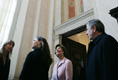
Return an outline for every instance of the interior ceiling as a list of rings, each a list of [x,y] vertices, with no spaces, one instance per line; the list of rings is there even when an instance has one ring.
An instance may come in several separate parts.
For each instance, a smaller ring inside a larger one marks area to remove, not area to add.
[[[83,32],[73,35],[69,37],[68,38],[72,40],[83,44],[88,45],[89,41],[90,41],[87,35],[86,36],[86,31],[83,31]]]
[[[86,36],[86,31],[83,31],[83,32],[73,35],[74,36],[79,36],[77,37],[82,36]]]
[[[86,35],[86,31],[82,31],[84,32],[78,33],[67,38],[71,39],[74,38],[73,40],[76,41],[74,39],[78,37],[84,36],[88,36]]]

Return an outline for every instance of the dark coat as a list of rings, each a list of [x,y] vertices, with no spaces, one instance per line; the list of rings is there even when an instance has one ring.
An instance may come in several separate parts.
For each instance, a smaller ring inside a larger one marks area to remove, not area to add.
[[[7,58],[5,65],[3,62],[3,58],[1,56],[0,58],[0,80],[8,80],[9,71],[10,67],[10,59]]]
[[[102,34],[100,35],[91,42],[90,42],[87,56],[87,60],[86,73],[86,80],[118,80],[118,43],[114,38],[109,35],[105,34]]]
[[[23,69],[22,71],[19,79],[22,80],[48,80],[48,75],[49,67],[44,59],[45,59],[45,55],[46,54],[42,53],[42,51],[38,48],[28,54],[24,64]]]

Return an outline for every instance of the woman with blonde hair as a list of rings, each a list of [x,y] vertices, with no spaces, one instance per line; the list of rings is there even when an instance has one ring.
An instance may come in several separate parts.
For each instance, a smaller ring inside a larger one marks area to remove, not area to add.
[[[13,48],[15,44],[14,41],[11,40],[3,44],[2,49],[0,51],[0,80],[8,80],[9,71],[10,67],[10,61],[11,63],[9,56],[10,53],[12,53]]]

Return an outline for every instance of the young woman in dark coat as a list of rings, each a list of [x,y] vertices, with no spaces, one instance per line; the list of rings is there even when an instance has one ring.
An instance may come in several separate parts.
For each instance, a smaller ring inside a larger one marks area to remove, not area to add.
[[[9,55],[12,51],[13,48],[15,44],[14,41],[11,40],[3,44],[3,46],[0,51],[0,80],[8,80],[9,71],[10,67],[10,62]]]
[[[28,54],[24,63],[24,65],[19,79],[22,80],[49,80],[48,78],[48,74],[49,68],[52,62],[52,59],[50,53],[49,47],[47,42],[45,38],[38,36],[40,37],[35,38],[32,44],[32,48],[35,49]]]

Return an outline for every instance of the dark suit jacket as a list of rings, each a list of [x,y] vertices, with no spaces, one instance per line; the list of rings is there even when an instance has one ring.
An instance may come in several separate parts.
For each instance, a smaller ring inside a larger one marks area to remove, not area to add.
[[[8,80],[9,71],[10,67],[10,64],[11,60],[7,58],[5,65],[3,62],[3,58],[1,56],[0,58],[0,80]]]
[[[86,73],[86,80],[118,80],[118,43],[114,38],[109,35],[105,34],[102,34],[100,35],[91,42],[90,42],[87,56],[87,60]]]
[[[49,67],[44,59],[46,58],[44,58],[45,56],[44,52],[43,54],[42,51],[38,48],[28,54],[28,55],[26,59],[24,64],[23,69],[22,71],[19,79],[22,80],[48,80],[48,75]]]

